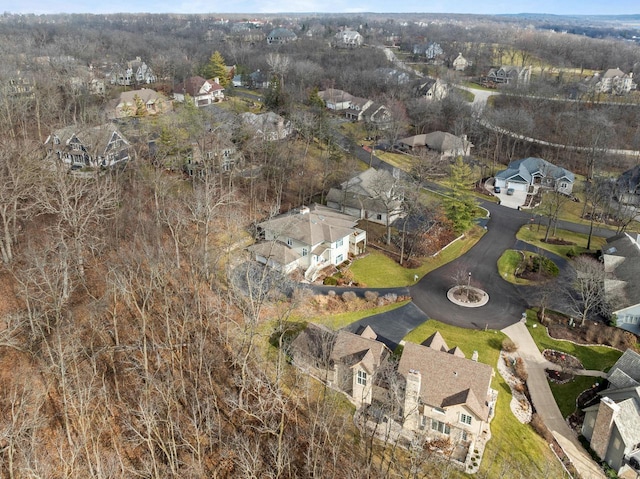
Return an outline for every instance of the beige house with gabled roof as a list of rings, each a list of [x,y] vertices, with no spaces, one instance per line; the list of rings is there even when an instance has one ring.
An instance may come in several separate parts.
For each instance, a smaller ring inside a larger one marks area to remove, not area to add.
[[[377,340],[377,336],[373,329],[368,327],[358,334],[353,333],[343,330],[336,332],[330,330],[324,326],[310,323],[296,338],[291,344],[289,349],[295,365],[323,381],[329,386],[342,392],[358,407],[371,404],[373,399],[375,375],[391,353],[386,345]]]
[[[169,111],[172,107],[171,101],[163,94],[151,89],[141,88],[143,89],[121,92],[119,98],[110,103],[110,108],[107,115],[110,119],[161,114]]]
[[[413,431],[420,431],[429,436],[449,438],[452,442],[462,444],[472,449],[474,443],[480,436],[493,415],[496,393],[491,387],[491,382],[494,372],[491,366],[467,359],[459,348],[449,348],[437,331],[422,345],[407,342],[404,347],[397,371],[406,381],[404,412],[405,419],[404,428]]]

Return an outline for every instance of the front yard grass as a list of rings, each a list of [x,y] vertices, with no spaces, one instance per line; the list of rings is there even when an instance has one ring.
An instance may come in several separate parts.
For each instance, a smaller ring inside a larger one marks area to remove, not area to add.
[[[522,256],[520,252],[516,250],[506,250],[498,260],[497,266],[500,276],[510,283],[517,284],[529,284],[530,281],[515,276],[515,270],[522,261]]]
[[[565,384],[550,383],[550,387],[554,397],[563,417],[566,418],[576,410],[576,401],[578,396],[584,391],[591,388],[595,384],[604,380],[601,378],[585,376],[575,376],[573,380]]]
[[[487,444],[481,464],[479,477],[507,477],[515,474],[515,470],[519,471],[519,477],[536,478],[563,477],[561,466],[544,440],[528,425],[520,423],[510,410],[511,393],[509,387],[501,376],[496,373],[491,386],[499,392],[496,407],[496,413],[491,425],[492,438]],[[404,339],[419,344],[436,331],[440,332],[450,348],[460,346],[467,358],[471,358],[473,351],[478,351],[478,361],[496,367],[502,342],[507,337],[499,331],[473,331],[448,325],[434,320],[429,320],[408,334]]]
[[[580,254],[588,251],[586,247],[588,240],[588,235],[559,229],[549,238],[556,238],[575,243],[574,245],[556,245],[543,242],[546,231],[546,227],[541,225],[524,225],[518,232],[516,236],[521,240],[536,246],[544,250],[549,251],[560,256],[568,258],[572,255]],[[599,250],[606,241],[604,237],[592,236],[591,245],[591,250]]]
[[[414,284],[414,275],[418,275],[419,278],[466,253],[484,234],[485,230],[479,227],[474,227],[461,239],[456,241],[435,256],[422,259],[422,265],[414,269],[405,268],[381,252],[370,247],[367,256],[355,260],[350,268],[356,282],[363,284],[370,288],[401,287]]]
[[[533,310],[527,310],[527,326],[538,348],[541,352],[547,349],[552,349],[572,355],[578,358],[586,369],[595,370],[599,370],[605,372],[609,370],[622,354],[622,352],[616,349],[604,346],[593,346],[579,345],[569,341],[553,339],[548,334],[546,329],[536,318],[536,312]]]

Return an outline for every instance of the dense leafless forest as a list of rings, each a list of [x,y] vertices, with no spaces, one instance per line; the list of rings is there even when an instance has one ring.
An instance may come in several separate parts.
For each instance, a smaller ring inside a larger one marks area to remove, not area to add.
[[[292,296],[286,298],[266,272],[244,271],[238,281],[238,268],[251,224],[276,212],[315,199],[356,170],[355,160],[339,145],[324,115],[308,103],[314,89],[337,88],[385,102],[403,123],[393,133],[394,137],[437,129],[471,136],[480,154],[504,161],[521,154],[538,152],[578,170],[587,170],[588,159],[509,140],[472,122],[472,109],[460,94],[433,105],[415,101],[413,83],[389,82],[379,72],[392,66],[378,46],[393,41],[400,51],[410,52],[412,44],[438,41],[446,52],[442,64],[427,72],[448,79],[447,66],[460,52],[474,61],[471,77],[496,64],[499,47],[512,52],[517,63],[537,62],[579,70],[617,68],[640,74],[640,46],[613,38],[594,38],[522,27],[515,20],[477,17],[439,18],[424,25],[372,16],[270,17],[264,25],[239,30],[210,16],[148,15],[89,15],[23,16],[5,15],[0,20],[0,242],[3,264],[0,273],[0,478],[231,477],[451,477],[451,466],[426,450],[411,453],[374,440],[353,423],[351,406],[341,397],[290,367],[282,344],[291,332],[285,328],[291,315],[304,320],[309,298],[292,285]],[[67,125],[95,125],[105,122],[105,108],[119,91],[110,87],[100,96],[78,86],[76,79],[107,72],[111,65],[142,57],[158,76],[157,88],[170,93],[174,85],[201,71],[216,50],[243,75],[260,69],[280,76],[282,93],[274,107],[293,122],[299,133],[280,143],[257,142],[238,131],[222,112],[179,109],[167,119],[121,124],[135,150],[135,160],[91,178],[72,175],[44,160],[43,143],[52,132]],[[598,147],[640,148],[640,113],[622,106],[561,109],[551,102],[539,106],[506,97],[495,105],[496,123],[559,142],[591,147],[594,137],[584,131],[601,131]],[[158,159],[173,157],[208,135],[221,142],[232,142],[244,154],[244,172],[263,165],[260,174],[237,175],[211,170],[195,182]],[[337,51],[329,42],[343,25],[361,30],[368,47]],[[269,48],[264,35],[281,24],[297,31],[300,41]],[[533,92],[564,91],[570,83],[548,73],[531,86]],[[600,166],[617,172],[628,166],[627,160],[612,157]],[[15,94],[15,83],[28,78],[30,94]],[[160,139],[166,149],[150,152],[150,141]]]

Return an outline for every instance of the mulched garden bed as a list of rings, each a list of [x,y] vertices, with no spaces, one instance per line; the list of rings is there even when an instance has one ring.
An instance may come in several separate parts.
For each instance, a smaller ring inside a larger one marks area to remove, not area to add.
[[[564,369],[560,371],[546,369],[545,371],[549,381],[559,384],[566,384],[574,379],[574,375],[570,370],[580,369],[584,369],[582,363],[574,356],[555,350],[545,349],[543,353],[544,358],[553,363],[560,366]]]

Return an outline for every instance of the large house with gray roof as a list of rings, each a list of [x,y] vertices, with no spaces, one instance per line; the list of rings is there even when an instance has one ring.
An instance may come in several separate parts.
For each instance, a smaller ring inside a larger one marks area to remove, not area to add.
[[[262,241],[249,247],[249,250],[257,261],[288,274],[300,268],[304,273],[305,279],[314,280],[321,270],[330,266],[337,266],[347,260],[350,254],[355,256],[364,252],[366,245],[366,232],[356,227],[357,218],[320,205],[310,207],[303,207],[292,212],[281,215],[258,224],[257,229]]]
[[[602,257],[606,275],[604,283],[604,288],[606,299],[613,311],[612,315],[618,327],[640,335],[640,234],[623,233],[608,239],[602,249]]]
[[[588,440],[592,450],[604,461],[622,477],[636,477],[640,472],[640,354],[628,349],[618,360],[607,375],[608,386],[605,390],[600,392],[600,402],[584,410],[585,416],[582,431],[583,436]]]
[[[564,168],[555,165],[543,159],[535,157],[531,157],[511,162],[506,169],[499,172],[495,175],[495,186],[508,189],[512,188],[517,191],[530,192],[530,187],[540,187],[552,189],[564,194],[570,195],[575,181],[575,175]]]

